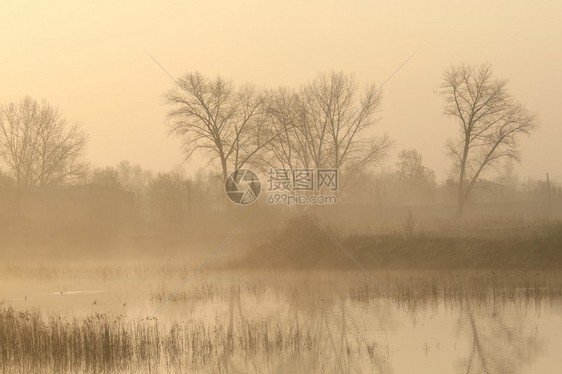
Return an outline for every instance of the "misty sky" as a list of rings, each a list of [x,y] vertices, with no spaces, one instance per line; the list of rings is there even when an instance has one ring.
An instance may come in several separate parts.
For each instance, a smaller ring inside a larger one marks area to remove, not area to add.
[[[0,102],[14,101],[25,95],[46,99],[63,110],[67,118],[80,121],[90,136],[87,157],[96,166],[112,165],[125,159],[156,170],[169,170],[182,161],[178,140],[168,136],[164,125],[166,109],[161,96],[172,85],[171,79],[144,53],[149,51],[174,77],[196,70],[208,75],[220,74],[239,82],[251,81],[262,87],[296,86],[315,76],[316,72],[334,69],[354,73],[358,81],[382,83],[409,55],[416,54],[385,87],[377,132],[388,134],[396,142],[387,166],[393,166],[396,153],[402,148],[417,148],[423,156],[426,165],[435,170],[440,179],[445,177],[449,168],[444,149],[445,140],[455,132],[454,122],[442,116],[442,100],[437,93],[443,70],[453,63],[492,63],[497,76],[510,79],[512,92],[529,109],[538,113],[542,126],[537,134],[521,142],[523,162],[518,171],[521,177],[542,175],[548,171],[562,179],[562,1],[432,1],[428,2],[410,1],[186,1],[182,2],[110,1],[4,1],[0,2]],[[190,167],[195,170],[200,163],[195,160]]]

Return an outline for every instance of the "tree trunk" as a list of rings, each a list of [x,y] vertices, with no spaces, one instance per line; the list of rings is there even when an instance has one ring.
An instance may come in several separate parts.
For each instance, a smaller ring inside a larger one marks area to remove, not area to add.
[[[227,176],[228,178],[227,171],[227,163],[225,158],[221,157],[221,163],[223,179],[223,182],[226,182]]]
[[[458,197],[456,214],[456,218],[459,222],[462,218],[464,210],[464,206],[466,199],[467,194],[465,192],[465,183],[466,165],[468,157],[469,149],[469,143],[470,139],[469,134],[465,134],[465,139],[464,143],[463,156],[460,167],[458,191]]]
[[[463,195],[461,194],[459,194],[457,205],[456,215],[456,219],[459,221],[461,220],[464,212],[465,200]]]

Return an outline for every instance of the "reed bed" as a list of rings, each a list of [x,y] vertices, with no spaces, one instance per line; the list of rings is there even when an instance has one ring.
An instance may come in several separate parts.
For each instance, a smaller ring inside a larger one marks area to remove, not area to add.
[[[217,321],[213,326],[195,321],[183,323],[175,322],[169,325],[161,323],[155,318],[140,320],[130,320],[122,317],[105,314],[96,314],[84,319],[67,319],[60,317],[42,318],[38,312],[19,312],[10,307],[3,307],[0,311],[0,362],[3,372],[143,372],[158,370],[177,371],[202,368],[218,368],[231,357],[244,357],[273,356],[278,353],[287,354],[297,357],[317,348],[317,335],[299,324],[255,322],[245,321],[228,326]]]

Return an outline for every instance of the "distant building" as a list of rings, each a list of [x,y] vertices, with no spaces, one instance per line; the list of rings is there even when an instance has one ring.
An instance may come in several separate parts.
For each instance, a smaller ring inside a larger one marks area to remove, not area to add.
[[[486,203],[509,202],[520,201],[526,197],[519,193],[512,187],[498,183],[482,179],[476,182],[470,196],[471,201],[481,203]]]

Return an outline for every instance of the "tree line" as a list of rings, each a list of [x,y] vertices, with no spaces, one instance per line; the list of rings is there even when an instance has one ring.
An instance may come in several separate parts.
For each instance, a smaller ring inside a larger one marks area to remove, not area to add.
[[[326,168],[339,170],[344,189],[358,175],[372,175],[372,166],[380,165],[394,143],[385,134],[376,134],[377,115],[382,102],[382,91],[374,84],[360,85],[352,75],[336,72],[323,73],[299,87],[281,87],[273,89],[259,89],[248,83],[240,85],[221,77],[209,78],[195,72],[180,77],[164,95],[168,111],[166,125],[170,135],[179,137],[186,160],[196,152],[203,154],[210,163],[217,166],[218,176],[204,176],[215,185],[220,185],[232,171],[247,167],[263,171],[273,168],[293,169],[306,168]],[[139,196],[167,196],[159,200],[174,201],[170,196],[186,194],[194,195],[197,185],[194,178],[185,178],[180,171],[155,175],[137,166],[121,163],[115,167],[92,168],[83,160],[88,137],[80,125],[66,120],[60,110],[46,102],[26,97],[19,101],[0,106],[0,157],[5,171],[0,175],[0,182],[13,185],[19,189],[37,186],[90,182],[131,190]],[[508,160],[519,162],[518,141],[522,135],[530,135],[538,126],[538,119],[511,95],[507,80],[496,78],[490,65],[474,65],[461,64],[452,66],[444,72],[439,91],[444,101],[443,111],[456,129],[456,135],[448,140],[446,147],[457,189],[457,217],[462,218],[465,205],[478,180],[490,169],[497,168]],[[414,150],[405,150],[400,156],[398,167],[402,185],[424,184],[430,186],[435,184],[435,174],[422,165],[420,155]],[[178,205],[171,202],[166,215],[173,215]],[[193,200],[187,200],[185,209],[191,209]]]

